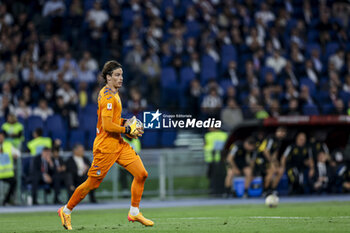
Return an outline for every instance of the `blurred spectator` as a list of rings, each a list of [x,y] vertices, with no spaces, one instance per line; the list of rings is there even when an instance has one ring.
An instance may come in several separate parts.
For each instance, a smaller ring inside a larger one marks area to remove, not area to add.
[[[314,104],[315,103],[313,99],[310,94],[309,89],[308,87],[303,85],[302,87],[301,85],[300,96],[299,95],[300,106],[302,106],[312,104]]]
[[[223,124],[223,128],[228,129],[226,130],[231,130],[233,129],[242,122],[243,122],[243,114],[241,110],[234,99],[233,98],[229,98],[227,101],[227,106],[221,110],[221,119]]]
[[[255,156],[256,142],[252,137],[250,137],[241,142],[237,142],[233,145],[232,145],[229,153],[226,160],[228,165],[227,175],[225,181],[225,185],[227,194],[230,195],[232,188],[232,181],[235,176],[245,176],[244,192],[244,196],[247,197],[248,195],[248,189],[253,178],[253,164],[255,161],[256,154]]]
[[[264,190],[265,194],[275,193],[280,180],[284,173],[284,169],[281,165],[281,155],[280,151],[283,141],[287,135],[287,129],[284,127],[278,127],[276,130],[274,135],[267,138],[263,140],[259,146],[257,151],[258,153],[255,162],[255,168],[254,166],[255,175],[262,175],[264,178]]]
[[[333,114],[340,115],[345,115],[346,113],[346,111],[343,100],[341,99],[337,99],[334,103],[334,110]]]
[[[1,130],[3,130],[6,134],[6,140],[12,143],[13,146],[18,149],[21,149],[21,145],[24,140],[24,129],[23,125],[19,122],[18,121],[16,116],[12,113],[9,113],[7,117],[7,121],[1,126]]]
[[[45,99],[41,99],[39,102],[39,104],[35,109],[34,107],[33,114],[34,116],[38,116],[42,118],[43,122],[44,120],[45,122],[48,117],[53,115],[54,113],[52,109],[52,108],[49,107],[47,101]]]
[[[260,89],[257,87],[255,86],[251,88],[249,93],[247,97],[245,98],[244,103],[249,106],[254,105],[254,106],[262,102],[261,94],[260,93]]]
[[[121,52],[122,48],[120,40],[120,36],[119,29],[118,31],[115,27],[110,33],[108,39],[108,50],[110,58],[118,61],[119,60],[121,59],[122,54]],[[92,67],[88,68],[91,69]],[[96,70],[97,72],[97,69]]]
[[[317,72],[314,70],[313,65],[311,60],[307,60],[305,64],[305,71],[306,75],[313,83],[318,84],[318,78],[319,80]]]
[[[67,25],[71,26],[70,30],[67,32],[72,42],[72,48],[79,48],[79,43],[81,42],[79,36],[79,34],[80,28],[83,22],[83,16],[84,12],[82,6],[82,2],[79,0],[73,0],[72,2],[71,0],[71,4],[67,13],[66,20]]]
[[[14,109],[14,113],[16,117],[19,117],[25,120],[32,115],[32,108],[27,105],[25,101],[21,98],[18,101],[18,106]]]
[[[17,73],[15,73],[13,68],[11,62],[6,62],[5,67],[5,71],[1,74],[0,79],[0,83],[4,83],[10,81],[11,79],[15,79],[18,80],[19,78]]]
[[[56,33],[60,33],[62,28],[63,20],[64,13],[66,8],[64,2],[61,0],[50,0],[46,1],[43,7],[42,15],[47,19],[45,20],[49,20],[49,23],[48,28],[51,29],[51,33],[55,34]]]
[[[137,88],[133,87],[135,88],[131,88],[130,93],[130,99],[127,104],[128,108],[128,111],[134,115],[138,115],[139,113],[144,111],[147,107],[147,100],[143,98],[142,97],[140,92]]]
[[[315,49],[312,49],[311,54],[311,59],[313,63],[313,66],[318,73],[320,73],[324,70],[321,69],[323,69],[323,65],[321,59],[320,60],[320,55],[319,50]]]
[[[170,49],[169,43],[165,42],[164,42],[161,47],[161,66],[164,67],[169,66],[171,62],[173,59],[172,53]]]
[[[201,106],[203,113],[207,114],[208,117],[211,117],[218,118],[220,110],[220,109],[222,106],[222,100],[220,96],[218,94],[217,89],[213,88],[209,90],[209,94],[205,96],[204,97]]]
[[[274,74],[273,72],[268,71],[265,75],[265,82],[262,86],[264,95],[266,96],[265,99],[266,99],[265,101],[273,96],[278,96],[282,91],[282,86],[277,83],[275,79]]]
[[[345,56],[344,51],[343,49],[338,49],[336,53],[331,56],[330,55],[329,62],[334,64],[337,71],[339,72],[343,68],[345,61],[344,63],[345,59],[344,61]]]
[[[5,4],[1,4],[0,7],[0,15],[1,15],[3,19],[3,23],[8,26],[12,25],[14,23],[14,19],[12,15],[12,14],[7,11],[7,5]]]
[[[283,114],[282,113],[280,105],[278,100],[274,99],[273,101],[272,99],[269,107],[269,115],[272,117],[278,117]]]
[[[217,92],[219,96],[223,96],[224,92],[223,88],[222,88],[214,78],[210,79],[207,83],[204,88],[204,92],[207,94],[209,94],[210,90],[215,89]]]
[[[296,193],[304,193],[304,189],[307,185],[309,181],[314,175],[314,164],[310,148],[307,146],[307,142],[306,133],[301,132],[296,135],[295,143],[287,147],[283,154],[281,161],[282,170],[283,169],[287,172],[289,180],[292,185],[291,187],[291,192]]]
[[[61,200],[59,199],[61,186],[68,186],[65,184],[69,181],[66,178],[66,167],[65,163],[60,155],[60,148],[61,142],[58,140],[56,140],[52,148],[52,158],[53,162],[55,165],[55,175],[57,180],[58,181],[54,183],[54,187],[53,187],[55,191],[54,204],[61,204]]]
[[[54,203],[59,203],[58,197],[59,193],[59,189],[58,189],[60,181],[59,177],[56,171],[56,166],[53,160],[52,155],[51,149],[44,147],[39,155],[35,156],[32,161],[30,174],[31,174],[32,187],[32,191],[33,205],[38,205],[37,196],[37,192],[40,185],[43,185],[44,190],[46,194],[50,192],[53,187],[55,190],[54,199]]]
[[[64,83],[62,88],[60,88],[57,92],[56,104],[54,110],[55,113],[61,115],[66,122],[68,123],[71,128],[77,128],[79,124],[77,116],[76,108],[79,100],[78,96],[74,90],[72,89],[68,83]]]
[[[44,63],[42,69],[38,71],[38,78],[41,82],[45,82],[49,83],[57,80],[57,72],[50,69],[50,67],[49,63]]]
[[[33,72],[30,72],[30,74],[28,82],[26,82],[24,88],[23,86],[23,91],[22,96],[28,104],[35,104],[39,101],[40,95],[40,90],[39,86],[37,82],[37,78],[33,75]]]
[[[52,106],[56,100],[55,91],[54,92],[54,87],[53,83],[49,82],[48,82],[45,84],[45,88],[42,94],[42,98],[44,98],[47,102],[48,103]]]
[[[328,158],[326,154],[326,153],[322,151],[318,153],[317,158],[317,162],[315,168],[315,173],[313,179],[313,190],[318,193],[329,192],[331,191],[331,186],[332,180],[331,169],[328,163],[327,162]]]
[[[73,154],[66,162],[66,178],[69,197],[67,198],[70,198],[76,188],[81,184],[88,178],[87,173],[91,165],[90,161],[84,156],[85,150],[84,152],[84,147],[80,144],[78,144],[74,146],[73,150]],[[95,203],[96,203],[95,194],[94,190],[93,191],[89,193],[90,202]]]
[[[194,117],[198,117],[198,116],[200,112],[200,99],[202,95],[203,91],[202,86],[201,88],[200,82],[196,79],[195,79],[191,81],[186,94],[187,94],[188,102],[189,109],[188,110],[192,115]]]
[[[174,22],[173,27],[169,29],[169,32],[172,36],[169,42],[171,47],[173,48],[173,50],[177,55],[182,53],[184,49],[185,43],[184,38],[183,40],[183,35],[185,31],[185,29],[182,24],[180,20],[176,19]]]
[[[226,90],[226,92],[224,96],[224,100],[223,98],[224,105],[228,105],[228,102],[226,102],[230,99],[232,99],[236,100],[237,98],[236,93],[237,95],[236,90],[234,86],[228,86]]]
[[[299,104],[297,99],[293,98],[292,97],[289,101],[288,106],[287,115],[294,116],[300,115]]]
[[[218,52],[216,48],[211,43],[207,43],[205,46],[205,54],[213,58],[213,59],[217,64],[220,60],[220,57]]]
[[[83,82],[92,83],[96,81],[96,78],[92,70],[87,69],[87,63],[85,61],[81,61],[79,64],[79,68],[77,72],[77,78],[79,82]]]
[[[273,68],[276,74],[279,74],[286,65],[287,63],[286,59],[280,55],[280,51],[276,50],[274,50],[273,55],[267,58],[266,61],[266,66]]]
[[[290,81],[293,86],[298,86],[299,84],[298,78],[296,72],[294,71],[292,62],[288,61],[287,61],[286,65],[280,74],[281,79],[284,79],[286,81]],[[286,83],[285,85],[287,86]]]
[[[58,97],[62,97],[65,105],[73,105],[73,106],[77,104],[78,102],[78,97],[76,92],[75,91],[68,82],[64,82],[66,83],[63,83],[62,87],[57,90],[56,92],[56,96]]]
[[[342,181],[342,186],[343,192],[348,193],[350,192],[350,161],[348,161],[350,160],[346,161],[346,164],[342,170],[343,170],[341,174],[342,174],[343,182]]]
[[[338,73],[334,71],[329,71],[329,85],[331,86],[335,86],[339,89],[341,88],[343,84],[339,77]]]
[[[14,107],[10,102],[10,100],[8,96],[2,96],[0,99],[1,100],[0,105],[0,117],[5,117],[7,120],[7,116],[11,113],[14,112]]]
[[[239,85],[239,80],[236,69],[237,67],[237,65],[235,61],[231,61],[228,63],[228,67],[224,74],[225,79],[226,78],[229,78],[231,82],[232,85],[235,86],[235,87]]]
[[[209,193],[212,195],[222,194],[224,191],[223,183],[222,181],[225,175],[224,174],[222,165],[221,161],[221,154],[226,140],[228,136],[226,132],[220,130],[215,128],[209,128],[207,133],[205,133],[204,138],[204,160],[207,165],[207,176],[209,180]]]
[[[85,82],[80,82],[79,85],[78,98],[79,96],[79,106],[81,109],[86,107],[86,104],[87,106],[89,100],[88,97],[88,84]]]
[[[343,91],[349,93],[350,93],[350,73],[345,76],[345,81],[343,85]]]
[[[1,99],[6,98],[7,98],[8,101],[12,102],[13,100],[13,94],[11,90],[11,87],[9,82],[6,82],[2,84],[2,92],[0,93],[0,97]]]
[[[134,48],[130,52],[126,54],[125,60],[125,64],[130,68],[130,72],[132,72],[132,74],[136,74],[136,78],[140,76],[136,73],[138,73],[142,64],[142,58],[144,55],[144,51],[141,44],[139,43],[137,43]]]
[[[4,131],[0,131],[0,181],[2,181],[9,184],[9,187],[4,199],[2,202],[3,207],[4,206],[9,205],[13,205],[14,203],[14,193],[16,188],[15,167],[14,163],[17,158],[21,156],[20,151],[14,147],[11,143],[6,140],[6,134]]]
[[[310,24],[312,19],[313,15],[311,7],[310,2],[309,0],[305,1],[303,1],[303,18],[306,24]]]
[[[142,64],[140,68],[142,73],[146,79],[148,84],[148,90],[150,91],[151,95],[152,102],[156,103],[159,98],[159,93],[160,73],[160,67],[158,63],[154,61],[151,57],[147,56]]]
[[[60,70],[60,74],[62,75],[64,82],[71,82],[75,80],[76,80],[78,74],[76,68],[74,66],[73,67],[69,61],[65,61],[63,64],[61,69]]]
[[[45,148],[52,148],[52,142],[51,138],[47,137],[43,137],[43,132],[41,128],[38,128],[34,130],[32,134],[33,134],[33,139],[28,142],[27,145],[31,155],[34,156],[40,155],[44,147]]]
[[[268,5],[266,3],[262,2],[260,6],[260,11],[257,11],[255,14],[255,18],[257,19],[261,19],[263,23],[265,26],[270,22],[275,20],[275,15],[269,9]]]
[[[321,131],[316,131],[310,138],[310,147],[313,157],[314,162],[317,162],[318,158],[317,157],[320,152],[324,152],[327,157],[327,161],[331,162],[331,159],[329,149],[327,145],[324,141],[325,141],[326,137],[325,133]]]
[[[98,71],[99,66],[98,65],[97,61],[93,58],[91,57],[91,53],[88,51],[84,51],[83,54],[81,62],[83,61],[85,64],[85,68],[88,70],[93,72]]]
[[[68,117],[69,111],[70,110],[66,107],[63,96],[61,96],[63,95],[57,96],[56,101],[56,102],[54,110],[55,114],[59,114],[63,117]]]
[[[201,69],[200,60],[199,62],[199,57],[198,53],[194,52],[190,55],[190,62],[189,60],[190,66],[191,67],[193,71],[196,74],[197,78],[200,73]]]
[[[95,28],[98,29],[102,28],[107,21],[109,17],[108,13],[104,10],[102,9],[101,2],[99,1],[95,1],[95,2],[92,9],[91,10],[87,12],[87,17],[86,19],[89,23],[91,28]]]
[[[252,28],[250,32],[250,35],[246,37],[245,44],[249,47],[251,51],[255,51],[264,46],[264,38],[258,35],[257,29],[256,28]]]

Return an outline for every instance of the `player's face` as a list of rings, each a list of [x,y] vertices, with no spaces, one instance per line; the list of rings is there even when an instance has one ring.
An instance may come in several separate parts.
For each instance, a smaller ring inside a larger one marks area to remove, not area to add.
[[[277,138],[281,139],[285,138],[286,134],[286,131],[282,129],[278,129],[276,132],[276,134]]]
[[[109,82],[114,88],[120,88],[122,86],[123,82],[123,70],[120,68],[114,70],[113,71],[110,77]]]
[[[255,150],[255,145],[254,144],[250,144],[246,142],[245,143],[245,149],[249,152],[251,152]]]
[[[296,141],[297,146],[304,146],[306,142],[306,135],[302,133],[298,135]]]

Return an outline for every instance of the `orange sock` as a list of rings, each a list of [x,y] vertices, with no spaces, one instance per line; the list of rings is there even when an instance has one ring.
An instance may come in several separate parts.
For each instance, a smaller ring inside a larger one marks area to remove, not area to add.
[[[148,175],[148,174],[140,158],[137,159],[139,160],[137,160],[125,167],[125,169],[129,171],[134,177],[131,188],[131,206],[135,207],[139,207],[139,203],[140,203],[144,188],[144,184]]]
[[[68,209],[73,210],[74,207],[81,202],[90,191],[95,189],[99,187],[99,186],[102,181],[102,179],[98,179],[94,177],[88,177],[88,179],[86,181],[76,188],[76,189],[68,202],[67,207]]]

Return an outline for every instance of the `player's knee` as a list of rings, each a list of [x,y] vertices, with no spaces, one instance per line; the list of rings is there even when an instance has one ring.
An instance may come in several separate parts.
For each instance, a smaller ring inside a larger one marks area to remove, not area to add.
[[[90,191],[94,190],[98,188],[101,182],[100,180],[95,179],[91,179],[88,186],[89,187],[89,191]]]
[[[137,179],[141,181],[145,181],[146,180],[148,176],[148,172],[145,170],[141,171],[140,172],[137,176],[138,177],[134,177]]]

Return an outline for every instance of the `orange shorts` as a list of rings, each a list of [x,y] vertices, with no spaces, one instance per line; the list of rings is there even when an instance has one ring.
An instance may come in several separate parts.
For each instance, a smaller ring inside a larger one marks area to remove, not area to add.
[[[93,161],[90,168],[88,172],[88,176],[97,178],[102,179],[105,177],[109,170],[113,165],[115,163],[117,163],[122,166],[125,167],[135,161],[139,158],[139,156],[129,144],[125,142],[124,142],[120,144],[119,150],[115,153],[95,153],[94,156]]]

